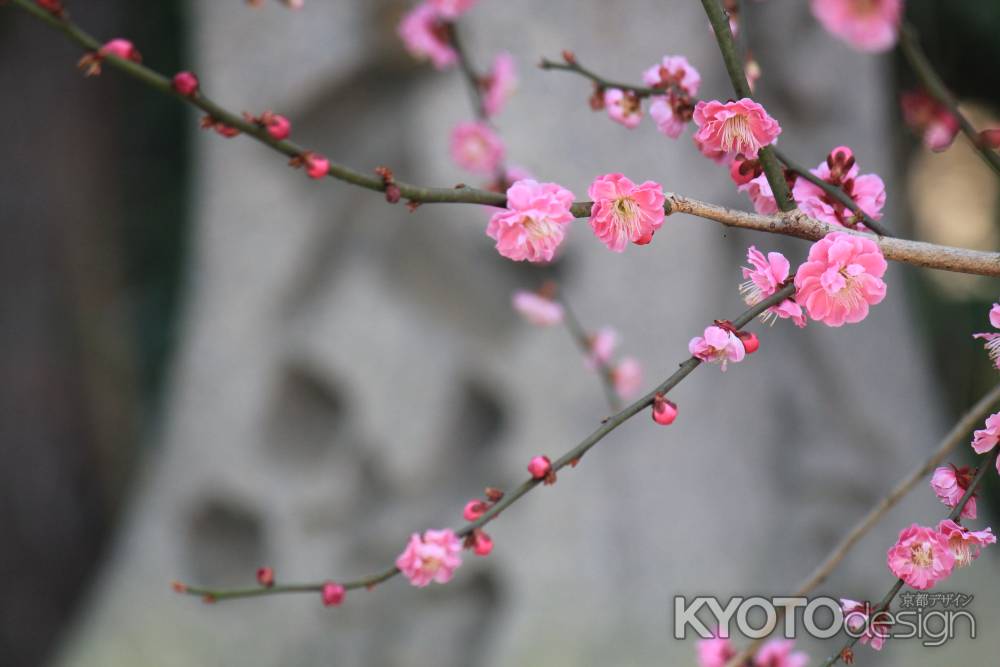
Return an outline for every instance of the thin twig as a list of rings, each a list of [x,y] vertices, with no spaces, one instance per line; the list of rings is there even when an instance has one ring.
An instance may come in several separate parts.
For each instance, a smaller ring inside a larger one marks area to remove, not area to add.
[[[576,466],[588,451],[626,421],[651,405],[657,394],[665,395],[702,363],[698,358],[690,357],[679,365],[679,369],[649,393],[603,421],[599,427],[574,447],[552,462],[552,471],[557,472],[568,466]],[[201,596],[209,601],[219,601],[238,598],[255,597],[284,593],[315,592],[322,590],[323,582],[270,587],[258,587],[235,589],[218,589],[190,586],[178,586],[178,592]],[[479,518],[455,530],[456,535],[464,537],[487,524],[525,495],[541,484],[541,480],[530,478],[505,495]],[[792,296],[795,287],[790,283],[771,296],[746,310],[731,322],[736,330],[740,330],[769,308]],[[399,574],[399,570],[394,567],[377,574],[340,583],[346,590],[370,588]]]
[[[989,472],[994,468],[1000,448],[995,448],[992,452],[981,459],[977,472],[961,500],[949,514],[946,518],[953,521],[960,520],[960,516],[965,506],[969,500],[976,492],[981,483]],[[879,604],[872,611],[871,618],[887,610],[905,582],[900,578],[893,585]],[[845,651],[852,648],[863,635],[859,635],[849,639],[839,651],[822,663],[821,667],[831,667],[842,659]]]
[[[611,88],[617,88],[632,93],[638,98],[645,98],[656,96],[665,95],[668,90],[638,86],[627,83],[616,82],[605,78],[579,64],[575,58],[568,62],[561,62],[553,61],[543,58],[538,65],[540,69],[545,70],[566,71],[578,74],[590,80],[603,90]]]
[[[753,98],[745,72],[744,64],[734,41],[728,18],[717,0],[701,0],[712,27],[730,79],[736,94],[743,98]],[[784,212],[795,210],[797,207],[789,192],[783,171],[774,154],[772,147],[766,146],[760,149],[758,156],[768,182],[780,210]]]
[[[799,586],[792,597],[801,597],[809,594],[825,581],[851,550],[864,536],[922,480],[938,467],[958,445],[966,441],[968,434],[977,424],[981,423],[1000,399],[1000,385],[997,385],[959,418],[927,460],[903,479],[863,517],[853,527],[828,555]],[[727,663],[729,667],[741,665],[751,658],[765,638],[761,638],[753,642],[742,652]],[[780,620],[785,610],[781,608],[778,612]]]
[[[674,194],[668,196],[664,208],[667,213],[681,212],[730,226],[817,240],[830,232],[844,229],[815,220],[801,214],[766,216],[733,210]],[[996,277],[1000,277],[1000,254],[962,249],[904,240],[877,239],[887,259],[934,269]],[[193,105],[219,120],[240,130],[252,138],[289,157],[300,157],[306,150],[292,142],[275,140],[264,129],[221,107],[203,95],[184,97],[174,92],[167,78],[140,64],[108,56],[106,63],[157,90]],[[503,207],[506,203],[505,194],[469,187],[439,188],[419,186],[396,180],[395,184],[399,189],[402,197],[416,203],[465,203]],[[99,42],[68,20],[59,20],[29,0],[10,0],[11,5],[24,10],[65,34],[69,39],[88,51],[99,49]],[[330,177],[350,184],[383,193],[387,186],[382,177],[358,171],[331,161]],[[573,204],[571,211],[576,218],[590,217],[592,202],[582,201]]]
[[[926,90],[956,118],[963,133],[980,156],[995,173],[1000,177],[1000,154],[982,143],[979,134],[965,115],[960,111],[957,99],[937,73],[921,47],[915,28],[909,24],[905,24],[900,31],[899,48]]]

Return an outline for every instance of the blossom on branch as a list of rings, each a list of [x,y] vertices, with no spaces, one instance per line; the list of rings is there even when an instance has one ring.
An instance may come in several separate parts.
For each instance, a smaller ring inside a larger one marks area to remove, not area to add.
[[[984,454],[989,452],[995,448],[1000,440],[1000,413],[994,413],[987,418],[985,422],[985,428],[974,431],[974,435],[972,443],[973,450],[978,454]],[[997,465],[998,472],[1000,472],[1000,458],[997,458]]]
[[[955,560],[955,567],[966,567],[979,557],[983,547],[996,543],[997,539],[990,528],[980,531],[972,531],[958,524],[954,520],[946,519],[939,523],[938,530],[946,539]]]
[[[174,91],[185,97],[189,97],[193,96],[198,92],[200,85],[198,77],[193,73],[189,71],[183,71],[177,73],[172,79],[171,84]]]
[[[539,326],[552,326],[562,322],[564,314],[563,306],[556,301],[538,292],[530,292],[521,290],[515,292],[512,298],[512,304],[515,310],[529,323]]]
[[[855,633],[864,628],[859,640],[861,644],[870,644],[871,648],[877,651],[881,651],[885,642],[890,636],[889,632],[891,628],[890,616],[883,611],[875,613],[870,602],[860,602],[848,599],[840,599],[841,608],[844,614],[844,621],[849,630]]]
[[[752,268],[742,267],[744,282],[739,288],[747,306],[753,306],[774,294],[789,281],[790,273],[790,262],[779,252],[769,252],[766,256],[753,246],[749,246],[746,257]],[[799,327],[805,327],[806,320],[801,307],[794,299],[790,298],[768,309],[760,316],[763,322],[773,322],[775,318],[790,319]]]
[[[860,174],[853,153],[849,147],[841,146],[832,150],[826,160],[815,169],[810,170],[813,175],[841,190],[866,214],[874,220],[880,220],[886,199],[885,184],[877,174]],[[792,190],[793,197],[803,212],[816,219],[838,226],[866,229],[857,219],[855,213],[839,201],[826,193],[823,189],[804,178],[798,178]]]
[[[697,659],[699,667],[723,667],[737,654],[728,637],[721,637],[722,632],[720,628],[712,638],[699,640],[696,644],[697,654]]]
[[[740,154],[749,157],[756,157],[760,149],[775,142],[781,131],[779,123],[769,115],[761,105],[748,98],[744,98],[737,101],[726,102],[712,101],[699,101],[693,112],[693,120],[699,128],[694,138],[703,151],[720,152],[733,155]]]
[[[661,185],[653,181],[647,181],[637,185],[621,173],[611,173],[597,178],[588,189],[588,195],[594,202],[591,213],[590,224],[596,236],[613,252],[623,252],[629,242],[641,245],[649,243],[655,233],[662,225],[665,217],[664,206],[665,197]]]
[[[930,484],[937,498],[949,508],[954,508],[958,505],[971,483],[974,474],[970,466],[957,467],[952,465],[937,468],[932,476]],[[977,515],[977,507],[975,493],[969,499],[962,511],[960,518],[975,519]]]
[[[880,303],[886,295],[886,285],[881,279],[888,266],[878,245],[870,239],[845,232],[832,232],[814,244],[810,249],[807,261],[800,266],[794,278],[796,289],[795,301],[806,309],[810,318],[821,321],[832,327],[838,327],[846,323],[858,323],[867,317],[870,306]]]
[[[692,117],[694,107],[693,98],[697,93],[701,82],[700,74],[688,62],[683,56],[664,56],[659,64],[653,65],[644,72],[643,77],[644,83],[651,88],[663,89],[664,94],[652,96],[649,112],[659,131],[670,138],[678,138]]]
[[[949,545],[948,538],[934,529],[916,524],[901,531],[897,543],[887,551],[887,564],[892,573],[914,589],[925,590],[951,575],[955,563],[955,558]]]
[[[476,121],[461,123],[455,127],[451,134],[450,145],[450,153],[453,161],[461,167],[469,171],[488,174],[495,173],[505,155],[505,147],[502,141],[495,131],[487,123]]]
[[[131,41],[117,37],[107,42],[96,51],[84,55],[78,62],[78,68],[84,71],[84,76],[88,77],[100,75],[102,62],[110,56],[137,63],[142,63],[142,57]]]
[[[492,117],[499,113],[506,102],[516,90],[518,82],[516,64],[510,53],[503,52],[495,56],[491,70],[482,80],[480,84],[483,90],[483,110],[487,116]]]
[[[424,587],[432,582],[447,583],[452,577],[454,572],[461,564],[461,556],[462,542],[451,529],[436,530],[428,529],[422,535],[413,533],[405,549],[396,560],[395,564],[406,578],[415,586]]]
[[[634,129],[640,122],[643,114],[640,99],[631,91],[626,91],[616,88],[611,88],[604,91],[603,98],[603,104],[610,118],[629,129]]]
[[[831,34],[859,50],[869,52],[881,52],[890,49],[897,41],[903,10],[903,0],[811,0],[811,6],[814,16]]]
[[[959,120],[950,110],[922,89],[918,89],[901,93],[900,104],[904,121],[914,132],[921,136],[923,144],[927,149],[937,152],[947,149],[953,142],[960,130]]]
[[[1000,371],[1000,333],[994,332],[975,333],[972,338],[985,340],[985,347],[988,353],[989,357],[993,362],[996,368]],[[989,316],[990,322],[994,328],[1000,329],[1000,303],[995,303],[991,309]]]
[[[507,191],[507,208],[493,214],[485,232],[496,241],[496,248],[501,255],[515,261],[548,262],[552,260],[565,235],[565,227],[574,219],[570,210],[573,200],[573,193],[555,183],[539,183],[530,179],[516,181]]]
[[[412,56],[420,60],[429,59],[435,68],[443,70],[455,65],[458,60],[458,55],[451,43],[447,23],[436,9],[428,3],[420,3],[403,17],[397,28],[397,33],[403,42],[406,49]]]
[[[703,361],[713,363],[720,363],[722,372],[726,370],[728,362],[738,363],[745,358],[746,352],[743,344],[738,335],[730,329],[715,325],[705,328],[703,336],[693,337],[689,343],[689,352],[695,357]]]
[[[753,660],[754,667],[805,667],[809,660],[809,656],[805,653],[800,651],[794,651],[794,640],[788,639],[774,639],[765,643],[757,653]]]

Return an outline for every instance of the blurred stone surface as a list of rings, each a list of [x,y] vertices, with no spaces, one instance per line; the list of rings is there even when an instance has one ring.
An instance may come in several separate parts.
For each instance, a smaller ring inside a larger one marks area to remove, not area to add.
[[[860,515],[937,442],[945,428],[920,346],[911,332],[902,267],[889,270],[890,298],[860,327],[797,330],[783,323],[763,332],[760,353],[721,377],[717,368],[701,369],[675,391],[681,419],[666,430],[641,417],[623,427],[552,487],[537,490],[490,527],[497,546],[489,560],[469,558],[452,585],[419,591],[396,579],[372,593],[351,592],[343,609],[324,610],[316,597],[289,597],[206,606],[168,591],[171,578],[218,586],[252,582],[256,564],[274,565],[278,579],[352,578],[388,565],[414,529],[459,524],[461,504],[487,484],[506,487],[522,478],[531,454],[560,454],[593,429],[606,411],[597,381],[587,374],[564,331],[528,329],[508,309],[511,289],[536,286],[539,272],[501,260],[483,233],[487,212],[475,207],[425,205],[413,213],[343,184],[315,184],[254,142],[198,134],[192,295],[165,433],[103,576],[61,663],[77,667],[224,665],[525,665],[694,664],[693,644],[671,640],[673,595],[788,593]],[[471,115],[459,75],[410,67],[391,38],[397,3],[311,2],[297,15],[271,5],[254,13],[229,3],[192,3],[195,59],[207,92],[236,109],[274,108],[292,117],[297,139],[361,170],[388,163],[404,179],[437,185],[469,180],[446,159],[447,131]],[[663,53],[684,53],[703,74],[705,97],[730,97],[721,61],[698,3],[635,0],[625,12],[619,4],[483,0],[466,22],[469,48],[481,64],[500,48],[514,52],[523,72],[520,90],[498,122],[513,161],[582,195],[595,174],[621,170],[635,179],[657,178],[669,190],[734,206],[749,206],[719,167],[699,157],[688,137],[671,143],[647,123],[631,133],[586,108],[589,85],[576,77],[533,69],[538,58],[571,47],[581,61],[615,78],[634,79]],[[803,257],[807,244],[738,233],[707,222],[671,217],[652,245],[613,255],[575,224],[558,272],[579,316],[592,328],[611,323],[622,332],[623,350],[643,361],[650,386],[685,357],[687,340],[709,321],[741,312],[738,267],[749,243]],[[785,128],[781,145],[805,164],[819,163],[835,144],[853,145],[864,169],[881,173],[896,192],[888,151],[884,62],[854,53],[822,34],[802,5],[752,5],[748,33],[764,72],[760,97]],[[825,588],[838,596],[877,597],[890,583],[883,551],[904,524],[936,521],[943,509],[921,489],[860,545]],[[923,665],[987,649],[982,641],[921,654]],[[984,566],[962,574],[955,589],[972,589]],[[903,652],[888,651],[879,664],[902,665]]]

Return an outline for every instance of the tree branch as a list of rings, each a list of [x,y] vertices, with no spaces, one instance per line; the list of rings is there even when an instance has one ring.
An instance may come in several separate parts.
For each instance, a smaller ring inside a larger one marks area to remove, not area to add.
[[[680,212],[731,226],[787,235],[809,240],[817,240],[829,232],[845,230],[810,218],[800,213],[766,216],[737,211],[677,195],[670,194],[664,207],[667,213]],[[962,249],[911,241],[884,238],[876,239],[888,259],[934,269],[996,277],[1000,277],[1000,254]],[[143,65],[109,56],[106,63],[157,90],[193,105],[219,120],[240,130],[252,138],[289,157],[300,157],[306,150],[290,141],[276,141],[264,129],[225,109],[200,94],[195,97],[183,97],[174,92],[168,79]],[[403,197],[415,203],[465,203],[503,207],[506,203],[505,194],[468,187],[439,188],[414,185],[396,180],[395,184]],[[12,4],[62,32],[72,41],[88,51],[93,51],[100,47],[99,42],[69,21],[58,19],[28,0],[9,0]],[[330,177],[380,193],[385,191],[386,185],[381,176],[361,172],[331,161]],[[571,210],[574,216],[580,218],[589,217],[593,202],[584,201],[574,203]]]
[[[1000,154],[984,145],[980,139],[979,134],[969,120],[959,109],[958,101],[937,73],[921,47],[915,28],[909,24],[904,24],[900,32],[899,46],[900,50],[927,91],[940,103],[946,107],[957,120],[961,130],[984,161],[1000,177]]]

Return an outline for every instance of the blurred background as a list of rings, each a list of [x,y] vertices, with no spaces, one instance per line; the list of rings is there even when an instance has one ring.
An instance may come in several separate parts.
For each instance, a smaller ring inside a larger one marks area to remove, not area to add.
[[[416,528],[459,524],[461,505],[485,486],[516,483],[533,453],[560,454],[587,433],[606,410],[598,382],[586,372],[564,331],[529,329],[509,310],[510,293],[555,277],[587,327],[616,326],[625,352],[642,360],[650,387],[684,358],[687,339],[712,319],[740,312],[738,268],[749,242],[801,259],[806,243],[744,234],[692,219],[670,218],[652,245],[614,256],[575,226],[561,261],[544,269],[505,262],[482,232],[488,214],[474,207],[389,207],[376,195],[334,183],[316,185],[255,142],[199,132],[196,113],[113,72],[85,81],[73,66],[80,53],[57,34],[15,9],[0,9],[1,213],[6,235],[0,246],[0,543],[0,665],[515,665],[694,664],[693,644],[669,640],[674,594],[787,594],[861,515],[938,442],[953,420],[997,380],[981,346],[971,341],[999,292],[997,281],[891,267],[889,299],[858,328],[792,330],[783,322],[762,334],[762,352],[721,378],[713,367],[697,373],[676,391],[683,417],[669,430],[635,419],[595,450],[578,469],[511,509],[490,531],[498,546],[489,560],[466,564],[450,586],[418,591],[397,580],[331,611],[309,596],[205,606],[170,593],[171,579],[218,586],[251,584],[257,565],[274,565],[279,579],[351,578],[385,567]],[[282,112],[292,119],[298,140],[362,171],[385,163],[410,182],[445,185],[468,180],[446,157],[449,128],[472,116],[460,75],[413,64],[394,36],[405,1],[310,0],[299,13],[272,2],[254,11],[239,0],[143,3],[95,0],[69,4],[73,18],[98,37],[128,36],[161,73],[194,68],[208,94],[233,110]],[[483,68],[500,49],[515,54],[521,87],[497,122],[513,162],[582,196],[594,175],[617,170],[689,196],[749,209],[722,169],[699,157],[687,136],[672,143],[646,121],[632,133],[587,108],[588,83],[532,66],[566,48],[611,79],[634,80],[663,54],[685,54],[704,76],[704,96],[729,97],[722,64],[698,2],[631,0],[627,3],[483,0],[462,22],[472,59]],[[947,153],[929,154],[902,124],[896,98],[914,82],[900,58],[858,55],[820,30],[802,2],[773,0],[745,7],[747,38],[764,71],[758,95],[785,128],[781,145],[802,164],[815,165],[839,143],[853,146],[863,172],[878,172],[888,184],[887,225],[901,235],[964,247],[998,248],[1000,187],[961,137]],[[997,125],[1000,4],[989,1],[909,0],[907,11],[932,59],[978,126]],[[943,510],[923,484],[859,546],[823,589],[844,598],[880,597],[891,582],[883,552],[903,525],[936,522]],[[987,636],[928,651],[909,641],[858,662],[893,665],[993,659]],[[943,588],[974,593],[981,628],[1000,619],[996,556],[988,551],[974,567],[956,574]],[[991,476],[979,511],[986,524],[995,514],[997,483]],[[815,658],[833,647],[805,644]]]

